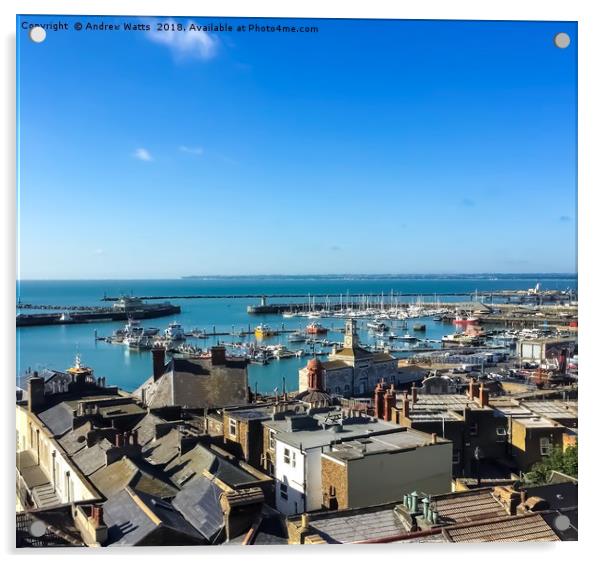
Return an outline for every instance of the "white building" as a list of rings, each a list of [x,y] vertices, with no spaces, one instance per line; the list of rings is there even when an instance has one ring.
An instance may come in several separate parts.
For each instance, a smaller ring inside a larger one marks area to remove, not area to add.
[[[274,468],[276,507],[282,514],[290,515],[319,509],[325,505],[331,483],[324,489],[323,482],[325,456],[331,452],[341,451],[341,442],[354,448],[367,439],[375,438],[375,442],[362,455],[365,460],[361,465],[365,467],[377,468],[387,476],[381,488],[378,480],[371,482],[370,486],[378,498],[400,499],[413,482],[416,486],[429,485],[433,493],[448,492],[451,486],[451,464],[452,450],[451,443],[444,441],[438,442],[437,455],[426,456],[415,453],[419,447],[430,443],[432,436],[364,415],[344,416],[341,410],[322,410],[323,412],[306,415],[287,416],[284,420],[275,420],[263,422],[270,430],[275,453]],[[359,492],[357,480],[353,482],[358,492],[353,497],[353,502],[361,502],[371,496]],[[407,452],[406,457],[382,455],[377,459],[376,454],[402,453]],[[405,460],[409,471],[401,471]],[[390,437],[380,442],[376,436]],[[401,439],[389,439],[402,433]],[[429,460],[428,464],[421,463],[422,459]],[[392,466],[389,461],[394,459]],[[342,455],[335,453],[335,457]]]

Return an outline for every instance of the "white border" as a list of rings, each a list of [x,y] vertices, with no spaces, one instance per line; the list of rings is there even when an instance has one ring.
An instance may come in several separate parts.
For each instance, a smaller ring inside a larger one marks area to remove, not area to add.
[[[570,20],[579,22],[579,276],[581,338],[580,343],[582,389],[581,396],[581,468],[580,541],[551,546],[525,546],[511,545],[446,547],[442,549],[423,545],[402,547],[409,557],[434,557],[463,561],[468,557],[486,557],[492,561],[524,556],[542,558],[552,561],[576,557],[596,548],[597,509],[600,497],[600,447],[594,433],[599,434],[600,392],[598,363],[595,354],[600,339],[601,327],[596,321],[599,308],[595,292],[600,285],[600,249],[602,217],[599,192],[602,187],[600,172],[600,146],[602,89],[600,79],[600,26],[595,2],[538,1],[512,0],[493,2],[466,0],[395,3],[378,0],[352,1],[338,3],[312,0],[283,2],[256,0],[252,2],[224,0],[220,2],[107,0],[92,3],[79,0],[45,1],[11,1],[1,3],[2,44],[5,52],[1,60],[3,82],[2,103],[4,131],[0,138],[2,167],[5,178],[2,211],[2,254],[5,272],[2,281],[2,325],[0,337],[5,367],[4,374],[6,463],[3,467],[7,495],[3,495],[2,526],[5,550],[10,555],[14,540],[14,515],[12,501],[14,486],[13,375],[15,367],[14,350],[15,198],[14,131],[15,13],[78,14],[238,16],[432,19]],[[242,551],[223,548],[197,551],[164,549],[110,550],[113,555],[159,559],[170,553],[178,557],[233,557],[292,558],[307,558],[308,548],[258,548]],[[338,546],[334,549],[312,550],[311,557],[342,557],[353,560],[372,556],[374,550],[382,552],[374,555],[387,558],[404,557],[400,547],[388,546]],[[65,553],[50,552],[21,555],[27,559],[45,557],[53,560],[64,557]],[[90,550],[85,555],[100,555]],[[69,554],[82,555],[73,549]]]

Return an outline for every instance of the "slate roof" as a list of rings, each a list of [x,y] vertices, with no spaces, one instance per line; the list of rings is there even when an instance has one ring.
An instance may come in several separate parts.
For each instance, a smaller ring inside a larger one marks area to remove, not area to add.
[[[40,420],[41,420],[54,436],[59,436],[72,429],[73,423],[73,415],[74,407],[65,402],[61,402],[42,412],[37,415]]]
[[[192,480],[180,491],[172,501],[173,506],[179,511],[194,528],[199,531],[208,542],[215,540],[224,527],[224,519],[220,501],[222,490],[208,478],[200,477]]]
[[[367,350],[358,346],[353,348],[346,347],[339,350],[334,353],[332,357],[339,358],[372,358],[374,354]]]
[[[165,472],[173,482],[180,487],[194,478],[202,476],[203,471],[207,470],[229,486],[235,489],[257,483],[257,478],[243,470],[199,444],[198,443],[195,447],[181,456],[174,459],[165,467]]]
[[[155,425],[166,422],[163,419],[151,413],[147,413],[134,427],[138,432],[138,441],[140,445],[145,446],[149,442],[154,439],[155,433]]]
[[[261,523],[253,539],[250,543],[253,545],[283,545],[288,544],[288,533],[284,516],[268,506],[264,504]]]
[[[81,426],[58,439],[58,441],[68,455],[72,456],[86,447],[86,436],[93,428],[92,423],[88,421]]]
[[[147,442],[143,449],[146,460],[147,459],[153,464],[162,465],[166,464],[173,460],[178,455],[180,442],[180,431],[176,428],[172,428],[169,432],[160,438]]]
[[[173,405],[178,405],[196,408],[242,404],[247,403],[247,391],[246,360],[242,362],[227,360],[225,365],[212,365],[211,360],[199,359],[192,360],[179,358],[173,358],[160,378],[156,382],[152,376],[144,382],[133,394],[141,397],[144,388],[146,404],[152,407],[159,407]]]
[[[172,541],[167,541],[164,545],[185,545],[205,543],[204,539],[173,506],[157,497],[133,490],[127,487],[105,502],[104,507],[104,521],[108,528],[108,545],[116,546],[133,545],[141,545],[155,543],[150,540],[151,535],[160,530],[162,541],[171,536]]]
[[[105,438],[104,438],[91,447],[83,449],[74,454],[71,459],[78,467],[83,474],[89,477],[92,474],[106,465],[106,451],[114,446]]]
[[[94,486],[107,498],[112,497],[128,486],[138,492],[150,494],[160,498],[169,498],[175,496],[177,489],[172,485],[160,478],[160,474],[149,464],[141,460],[134,461],[129,458],[125,457],[120,460],[98,470],[89,477]]]
[[[348,510],[337,513],[325,513],[322,517],[319,513],[311,516],[310,526],[315,529],[330,543],[349,543],[357,541],[380,539],[400,535],[407,532],[401,521],[394,511],[395,503],[356,510]]]

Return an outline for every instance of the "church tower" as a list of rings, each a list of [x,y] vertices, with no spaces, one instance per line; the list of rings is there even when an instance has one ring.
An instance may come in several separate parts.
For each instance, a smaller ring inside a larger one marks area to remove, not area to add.
[[[357,332],[356,323],[355,319],[347,319],[345,329],[344,343],[344,347],[354,349],[359,347],[359,340]]]

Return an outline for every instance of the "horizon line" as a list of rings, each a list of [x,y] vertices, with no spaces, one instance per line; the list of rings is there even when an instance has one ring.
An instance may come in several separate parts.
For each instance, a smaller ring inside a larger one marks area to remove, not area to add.
[[[284,274],[280,273],[260,274],[193,274],[178,276],[170,276],[164,277],[160,276],[124,277],[125,278],[115,277],[98,278],[94,277],[78,278],[39,278],[35,277],[29,278],[17,278],[16,283],[27,281],[138,281],[161,280],[172,281],[192,279],[220,279],[243,278],[249,279],[256,278],[332,278],[355,277],[377,278],[382,277],[391,278],[396,277],[400,278],[435,277],[439,278],[452,277],[475,277],[498,276],[523,278],[528,277],[543,277],[548,276],[578,278],[578,272],[501,272],[491,271],[489,272],[461,272],[439,273],[432,272],[418,273],[336,273],[320,274],[316,273],[300,274]]]

